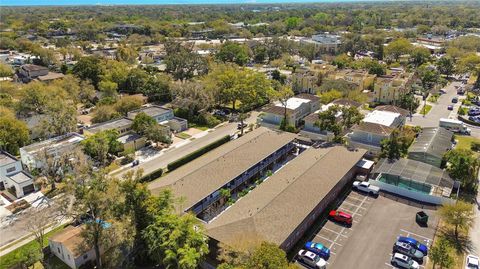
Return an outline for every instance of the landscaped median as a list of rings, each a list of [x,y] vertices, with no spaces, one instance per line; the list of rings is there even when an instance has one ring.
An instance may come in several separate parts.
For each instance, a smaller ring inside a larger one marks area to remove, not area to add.
[[[18,248],[7,254],[0,257],[0,269],[8,269],[13,267],[27,260],[31,255],[34,251],[38,251],[39,245],[37,241],[33,240],[28,243]],[[55,228],[49,232],[45,234],[44,241],[44,245],[47,246],[48,244],[48,238],[59,232],[65,228],[69,224],[65,224]]]

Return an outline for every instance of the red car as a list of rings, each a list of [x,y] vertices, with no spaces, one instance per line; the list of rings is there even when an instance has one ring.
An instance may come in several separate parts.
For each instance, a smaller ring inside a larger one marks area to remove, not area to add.
[[[351,225],[353,221],[353,217],[351,215],[341,211],[331,210],[329,214],[329,217],[333,220],[337,222],[342,223],[349,225]]]

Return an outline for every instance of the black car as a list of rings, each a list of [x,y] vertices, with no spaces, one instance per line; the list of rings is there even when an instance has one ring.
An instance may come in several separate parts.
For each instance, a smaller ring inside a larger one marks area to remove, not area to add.
[[[139,160],[134,160],[132,163],[132,167],[134,167],[138,165],[139,165]]]

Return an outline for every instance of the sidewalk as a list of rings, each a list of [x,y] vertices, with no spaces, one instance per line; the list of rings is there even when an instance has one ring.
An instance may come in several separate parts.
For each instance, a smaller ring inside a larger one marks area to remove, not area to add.
[[[35,236],[33,235],[28,235],[30,236],[26,236],[8,244],[7,243],[8,248],[3,248],[0,252],[0,257],[1,257],[29,243],[34,240],[35,240]],[[61,222],[53,225],[45,229],[45,234],[71,221],[69,220],[62,220]]]

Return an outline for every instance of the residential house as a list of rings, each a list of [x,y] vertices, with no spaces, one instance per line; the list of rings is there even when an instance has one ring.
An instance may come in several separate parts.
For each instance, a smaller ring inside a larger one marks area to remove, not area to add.
[[[87,136],[93,135],[103,131],[110,130],[116,130],[120,136],[131,132],[132,129],[131,129],[133,122],[131,119],[127,118],[121,118],[117,119],[112,119],[112,120],[96,124],[84,129],[84,135]]]
[[[375,81],[374,88],[373,101],[378,103],[387,104],[396,104],[402,95],[409,93],[411,89],[411,86],[414,81],[414,73],[398,72],[394,72],[389,75],[378,76]]]
[[[69,133],[67,134],[39,142],[31,144],[27,146],[20,148],[20,154],[22,162],[27,166],[29,170],[40,169],[45,165],[45,158],[58,158],[63,155],[73,151],[79,146],[80,142],[84,140],[84,138],[82,135],[75,133]]]
[[[289,125],[298,126],[300,125],[302,119],[309,114],[313,112],[318,110],[320,106],[319,98],[317,96],[309,94],[300,94],[288,99],[286,103],[287,117],[287,121]],[[262,125],[277,128],[281,123],[284,118],[285,107],[279,102],[277,102],[263,110],[259,120]]]
[[[165,126],[169,126],[172,131],[176,132],[180,132],[184,131],[188,129],[188,122],[186,119],[175,117],[172,109],[170,109],[155,105],[148,105],[150,106],[145,106],[139,109],[127,113],[127,117],[132,120],[134,119],[137,114],[142,112],[153,118],[160,124]]]
[[[30,174],[23,170],[22,162],[16,158],[8,153],[0,150],[0,190],[9,190],[9,192],[17,198],[20,198],[24,196],[37,190],[36,186],[35,186],[33,177]]]
[[[409,149],[408,156],[409,159],[420,161],[440,168],[441,166],[444,154],[449,150],[452,149],[453,143],[453,132],[449,131],[444,128],[440,127],[426,127],[420,132],[415,140],[412,144]]]
[[[374,82],[376,75],[369,74],[367,70],[344,69],[339,69],[329,73],[327,77],[328,79],[337,80],[344,80],[356,86],[355,88],[359,91],[363,91],[368,89]]]
[[[366,115],[362,122],[358,125],[352,128],[352,130],[346,137],[350,146],[367,149],[369,151],[369,155],[375,155],[381,152],[381,141],[390,137],[395,128],[402,128],[405,123],[405,118],[402,114],[389,111],[379,110],[375,110]]]
[[[56,79],[62,78],[65,76],[64,75],[60,73],[50,72],[47,67],[31,64],[23,64],[18,71],[18,76],[19,78],[22,82],[27,83],[35,79],[37,79],[41,81],[48,81]]]
[[[292,74],[290,78],[292,83],[292,89],[295,93],[300,94],[298,93],[316,94],[316,91],[318,79],[318,75],[313,72],[297,72]]]
[[[94,249],[86,246],[85,240],[81,234],[85,226],[68,226],[63,230],[55,234],[48,239],[48,244],[51,252],[72,269],[76,269],[87,263],[91,261],[95,261],[96,257]]]

